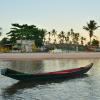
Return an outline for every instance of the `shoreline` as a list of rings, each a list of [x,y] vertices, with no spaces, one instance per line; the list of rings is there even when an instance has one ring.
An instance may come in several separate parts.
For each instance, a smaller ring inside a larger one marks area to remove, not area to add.
[[[75,53],[0,53],[0,60],[38,60],[53,59],[99,59],[100,57],[100,53],[98,52],[77,52]]]

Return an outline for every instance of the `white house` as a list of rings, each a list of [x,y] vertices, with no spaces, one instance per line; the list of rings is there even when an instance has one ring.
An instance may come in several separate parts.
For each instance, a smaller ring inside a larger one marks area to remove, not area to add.
[[[21,44],[21,48],[22,52],[32,52],[32,46],[34,43],[34,41],[32,40],[17,40],[17,44]]]

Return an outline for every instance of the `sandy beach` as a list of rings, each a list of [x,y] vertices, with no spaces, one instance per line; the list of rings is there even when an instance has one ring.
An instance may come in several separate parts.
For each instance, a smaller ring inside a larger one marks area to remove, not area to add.
[[[0,56],[0,60],[35,60],[50,59],[93,59],[100,58],[100,53],[98,52],[83,52],[85,53],[82,52],[80,53],[1,53]]]

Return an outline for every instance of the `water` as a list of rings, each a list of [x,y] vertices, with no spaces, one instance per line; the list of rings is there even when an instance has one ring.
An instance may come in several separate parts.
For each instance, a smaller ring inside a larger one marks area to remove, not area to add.
[[[65,69],[73,68],[83,66],[88,64],[92,62],[94,62],[94,66],[92,68],[87,74],[88,74],[87,76],[79,77],[72,79],[64,79],[52,81],[42,82],[21,82],[4,76],[0,75],[0,100],[100,100],[100,59],[60,59],[58,60],[52,60],[34,61],[0,61],[0,65],[2,68],[6,68],[6,67],[23,72],[30,73],[35,73],[44,72],[55,71]]]

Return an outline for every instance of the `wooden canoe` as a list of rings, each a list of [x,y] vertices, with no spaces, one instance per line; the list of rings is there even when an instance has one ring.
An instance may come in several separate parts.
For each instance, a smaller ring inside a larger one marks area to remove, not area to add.
[[[26,81],[29,80],[48,80],[60,78],[58,79],[63,78],[65,78],[73,76],[78,76],[83,74],[87,72],[88,70],[89,72],[89,70],[93,65],[93,63],[90,64],[83,67],[76,68],[65,70],[58,71],[45,73],[32,74],[19,72],[11,69],[5,68],[6,69],[1,69],[1,74],[8,77],[18,80]]]

